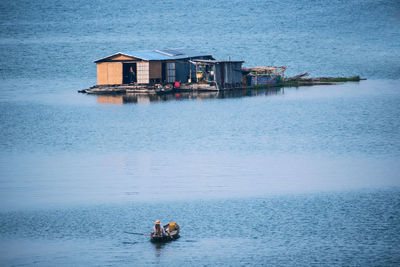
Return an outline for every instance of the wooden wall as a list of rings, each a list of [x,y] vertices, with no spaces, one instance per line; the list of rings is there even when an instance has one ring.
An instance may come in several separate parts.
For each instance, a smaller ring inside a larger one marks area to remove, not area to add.
[[[118,55],[108,58],[111,60],[132,60],[137,59],[133,57],[129,57],[124,55]]]
[[[149,72],[149,78],[152,79],[161,79],[162,77],[162,65],[161,61],[150,61]]]
[[[106,85],[123,84],[123,63],[129,61],[133,62],[137,60],[136,58],[123,55],[118,55],[108,58],[109,61],[103,62],[97,62],[97,85]],[[137,84],[148,84],[150,81],[150,79],[162,79],[162,61],[136,61],[137,69]]]
[[[97,68],[97,84],[100,85],[108,84],[108,72],[107,63],[98,63],[96,64]]]
[[[121,62],[99,62],[101,63],[97,63],[97,85],[101,85],[122,84],[123,80],[122,67],[123,66]]]

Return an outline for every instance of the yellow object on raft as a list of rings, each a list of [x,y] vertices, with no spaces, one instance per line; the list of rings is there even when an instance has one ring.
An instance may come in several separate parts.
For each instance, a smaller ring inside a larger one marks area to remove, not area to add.
[[[169,225],[169,231],[174,231],[175,229],[175,222],[170,222]]]

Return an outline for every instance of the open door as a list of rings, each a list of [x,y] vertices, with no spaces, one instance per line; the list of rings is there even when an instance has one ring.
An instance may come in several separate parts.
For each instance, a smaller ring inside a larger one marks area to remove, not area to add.
[[[166,63],[164,62],[162,62],[162,67],[161,71],[162,77],[161,76],[161,81],[164,85],[166,82]]]
[[[220,75],[220,79],[221,87],[224,87],[225,76],[224,73],[224,66],[223,64],[219,64]]]
[[[123,84],[127,84],[136,83],[137,81],[137,68],[136,63],[123,63]]]

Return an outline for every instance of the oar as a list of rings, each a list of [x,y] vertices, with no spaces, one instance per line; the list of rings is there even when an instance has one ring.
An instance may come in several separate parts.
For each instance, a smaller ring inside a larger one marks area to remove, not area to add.
[[[139,233],[131,232],[124,231],[124,233],[137,235],[150,236],[150,234]]]

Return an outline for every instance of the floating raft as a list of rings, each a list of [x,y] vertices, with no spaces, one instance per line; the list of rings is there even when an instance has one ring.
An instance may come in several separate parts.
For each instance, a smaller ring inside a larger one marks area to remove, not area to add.
[[[292,87],[322,85],[332,85],[344,82],[357,82],[361,80],[366,80],[356,76],[347,78],[345,77],[330,77],[308,78],[303,78],[309,74],[307,73],[303,73],[280,81],[273,78],[268,79],[262,76],[252,77],[252,81],[250,86],[241,85],[236,87],[232,87],[227,85],[225,87],[221,87],[214,83],[181,83],[177,88],[171,84],[163,85],[131,85],[127,84],[119,85],[108,85],[94,86],[88,89],[80,90],[77,92],[82,93],[102,95],[111,94],[130,94],[130,93],[151,95],[152,94],[166,94],[176,92],[213,92],[233,90],[254,89],[276,87]]]
[[[94,86],[88,89],[81,90],[77,91],[80,93],[95,94],[125,94],[129,93],[148,94],[163,94],[175,92],[185,92],[200,91],[204,92],[217,91],[221,90],[215,85],[207,83],[193,83],[191,84],[182,84],[181,83],[179,87],[175,87],[170,84],[163,86],[136,85],[121,85],[99,86]]]
[[[136,93],[141,94],[139,93],[148,94],[161,94],[168,93],[173,91],[173,87],[171,86],[163,86],[159,87],[153,86],[129,85],[112,85],[110,86],[94,86],[88,89],[86,89],[78,91],[79,93],[96,94],[119,94]]]

